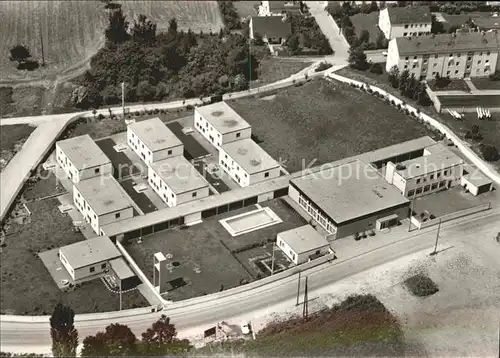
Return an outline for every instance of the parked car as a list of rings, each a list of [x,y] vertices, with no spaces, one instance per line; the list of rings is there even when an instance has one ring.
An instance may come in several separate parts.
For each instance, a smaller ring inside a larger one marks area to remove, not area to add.
[[[388,55],[387,51],[383,51],[382,54],[384,57],[387,57]]]
[[[245,321],[244,321],[242,322],[241,323],[241,330],[243,335],[246,335],[251,333],[251,327],[249,322]]]

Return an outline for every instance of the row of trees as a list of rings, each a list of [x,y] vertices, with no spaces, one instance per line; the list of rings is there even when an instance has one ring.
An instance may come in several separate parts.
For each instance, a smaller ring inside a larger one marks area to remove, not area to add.
[[[128,326],[120,324],[112,324],[106,327],[103,332],[99,332],[95,335],[86,337],[83,341],[82,356],[94,357],[101,356],[151,356],[182,355],[189,351],[192,347],[189,341],[178,339],[176,329],[168,317],[164,315],[144,332],[139,341]],[[54,357],[76,357],[79,337],[74,324],[74,311],[70,308],[59,303],[55,308],[50,320],[50,332],[52,340],[52,353]]]
[[[398,89],[401,95],[409,99],[416,100],[418,105],[428,106],[432,103],[426,91],[426,84],[423,82],[416,79],[413,73],[411,73],[407,70],[400,72],[397,66],[393,66],[388,73],[388,80],[392,87]]]
[[[119,103],[121,96],[121,83],[126,82],[126,100],[130,102],[161,100],[167,98],[183,98],[203,96],[241,90],[248,88],[248,79],[256,77],[259,60],[249,50],[246,38],[241,35],[222,31],[218,34],[195,34],[191,31],[179,31],[176,20],[172,19],[166,32],[157,34],[157,26],[141,14],[131,27],[120,7],[109,13],[108,25],[105,30],[106,44],[91,60],[91,68],[77,81],[81,86],[73,95],[74,104],[82,108],[97,108],[102,105]]]
[[[306,17],[300,14],[287,13],[286,21],[291,23],[292,35],[287,40],[287,45],[292,54],[298,54],[306,52],[304,51],[313,52],[319,55],[329,55],[333,53],[333,51],[327,39],[312,16]]]
[[[239,16],[234,6],[233,1],[217,1],[220,10],[223,18],[224,24],[228,30],[240,29],[242,28],[242,24]]]

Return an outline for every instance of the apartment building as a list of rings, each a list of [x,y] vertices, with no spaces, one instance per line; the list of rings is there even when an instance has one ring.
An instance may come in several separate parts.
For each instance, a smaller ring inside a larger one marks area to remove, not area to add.
[[[146,164],[172,157],[183,155],[184,148],[183,144],[167,126],[158,118],[153,118],[148,120],[132,123],[127,128],[127,143],[141,158]]]
[[[411,36],[413,37],[429,35],[431,32],[431,27],[432,21],[430,9],[425,6],[408,6],[406,7],[388,7],[380,11],[378,26],[388,40],[391,40],[395,38]]]
[[[280,164],[275,160],[257,144],[250,138],[240,140],[223,145],[219,150],[219,166],[236,182],[241,186],[244,187],[266,180],[279,177],[280,175]]]
[[[480,33],[444,34],[413,38],[396,38],[389,42],[386,70],[388,71],[395,65],[402,71],[407,70],[421,80],[429,80],[435,78],[437,74],[442,77],[456,78],[489,76],[498,68],[500,41],[500,35],[493,32],[487,33]]]
[[[153,189],[163,200],[167,205],[171,207],[209,196],[209,184],[190,162],[182,156],[177,157],[169,158],[161,161],[157,161],[149,165],[148,172],[148,182]]]
[[[112,165],[109,159],[88,134],[56,142],[56,158],[57,162],[67,175],[67,177],[71,179],[73,183],[77,183],[82,180],[98,176],[112,174]]]
[[[75,205],[82,214],[97,235],[103,235],[99,227],[118,221],[128,219],[133,217],[134,213],[133,205],[131,199],[118,182],[111,176],[103,176],[91,178],[77,183],[73,186],[73,200]]]
[[[200,133],[213,145],[218,149],[224,144],[251,137],[251,126],[225,102],[218,102],[213,104],[195,108],[194,119],[195,128]]]
[[[385,176],[386,180],[397,188],[406,198],[415,198],[459,185],[460,185],[463,172],[464,161],[440,142],[424,149],[423,156],[398,163],[388,162],[386,166]]]

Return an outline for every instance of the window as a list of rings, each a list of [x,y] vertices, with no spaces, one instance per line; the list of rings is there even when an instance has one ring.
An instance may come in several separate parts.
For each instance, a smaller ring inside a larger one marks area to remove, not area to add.
[[[467,58],[467,61],[471,61],[472,59],[471,55],[470,57],[469,55]]]
[[[448,174],[448,170],[445,170],[444,172],[444,176],[447,176]]]
[[[469,66],[468,64],[466,67],[467,70],[470,70],[471,68],[470,64]]]
[[[409,190],[408,192],[408,196],[410,197],[414,196],[415,192],[415,190],[411,189],[413,190]]]
[[[434,190],[438,188],[438,183],[433,183],[431,187],[433,191]]]
[[[486,55],[490,55],[490,51],[487,51]]]
[[[424,188],[424,192],[428,192],[430,189],[430,185],[426,185]]]
[[[434,57],[436,60],[438,58],[438,54],[435,54]]]
[[[478,60],[477,64],[479,64],[477,65],[481,64],[481,60]]]
[[[417,64],[413,64],[412,69],[413,67],[413,69],[417,67]]]
[[[168,150],[167,154],[170,155],[172,154],[172,150]]]
[[[106,263],[102,263],[104,264],[101,264],[101,269],[106,269],[106,265],[107,267]]]
[[[100,170],[100,168],[96,168],[95,170],[95,174],[99,174]]]
[[[269,177],[269,172],[266,172],[264,175],[265,178]]]
[[[236,138],[239,138],[241,134],[239,131],[237,134],[236,132]]]
[[[134,138],[134,133],[131,133],[132,138]]]
[[[407,56],[406,55],[405,60],[409,60],[409,56]]]
[[[80,198],[80,194],[78,193],[77,192],[77,197]]]
[[[489,62],[489,60],[485,60],[485,64],[488,64]]]
[[[96,272],[95,271],[95,267],[90,267],[90,271],[89,269],[90,273]]]
[[[483,54],[483,52],[480,52],[479,55],[482,56]]]
[[[441,174],[439,171],[436,175],[436,178],[440,178]]]
[[[94,215],[94,219],[97,219],[97,217],[95,213]]]
[[[460,72],[457,70],[455,70],[455,74],[458,74]]]
[[[450,75],[450,71],[447,71],[447,75],[449,76]]]
[[[437,63],[433,63],[433,67],[437,67],[438,64]],[[436,71],[435,74],[433,72],[433,76],[434,75],[438,73]]]
[[[418,184],[422,181],[421,180],[419,177],[416,181],[417,185]]]
[[[427,64],[428,60],[426,59],[424,59],[423,62],[425,64]]]
[[[443,181],[439,183],[439,188],[443,188],[445,186],[446,182],[447,181]]]
[[[417,59],[417,56],[414,56],[414,59]]]
[[[452,58],[453,56],[453,54],[449,54],[449,57]]]
[[[116,213],[115,216],[115,218],[120,218],[120,213]]]
[[[174,198],[174,194],[172,192],[171,197]]]
[[[461,56],[460,52],[459,54],[458,52],[457,57],[460,58]]]
[[[409,34],[406,32],[405,32],[403,33],[403,37],[405,37]]]
[[[193,192],[192,195],[193,198],[197,196],[197,192]]]
[[[431,174],[430,176],[430,180],[433,180],[434,178],[434,174]]]
[[[403,28],[408,28],[410,26],[407,24],[403,26],[405,27]]]
[[[418,195],[422,193],[422,188],[420,187],[421,188],[417,188],[415,192],[416,195]]]
[[[404,69],[407,69],[408,67],[408,65],[406,65],[405,64]]]

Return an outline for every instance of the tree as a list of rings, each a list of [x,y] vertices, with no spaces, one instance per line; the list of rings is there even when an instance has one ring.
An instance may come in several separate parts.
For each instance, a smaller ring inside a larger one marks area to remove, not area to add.
[[[128,356],[136,354],[136,338],[128,326],[119,324],[112,324],[106,327],[105,332],[99,332],[94,336],[88,336],[83,341],[82,356]]]
[[[137,21],[134,21],[134,25],[131,30],[132,35],[132,39],[137,42],[144,44],[151,45],[156,42],[156,33],[157,25],[149,20],[148,20],[146,16],[142,14],[140,14]]]
[[[343,9],[339,2],[329,2],[325,10],[335,19],[336,19],[340,18],[343,14]]]
[[[431,33],[433,34],[437,34],[444,33],[447,31],[445,31],[443,23],[437,20],[436,16],[433,13],[431,16]]]
[[[78,333],[74,326],[74,312],[71,308],[58,303],[55,308],[50,319],[50,330],[52,341],[52,353],[54,356],[65,357],[75,357],[78,344]]]
[[[480,146],[480,150],[483,157],[486,161],[488,161],[492,162],[497,160],[500,159],[500,155],[497,148],[495,146],[486,144],[485,146],[484,144]]]
[[[416,79],[414,74],[412,72],[406,83],[403,94],[406,97],[411,99],[415,99],[417,97],[418,93],[418,87],[419,83]]]
[[[297,54],[300,52],[300,48],[299,41],[297,34],[292,34],[288,39],[286,43],[292,55],[293,54]]]
[[[31,56],[29,49],[26,46],[18,44],[19,45],[16,45],[10,49],[10,60],[13,61],[17,61],[19,65],[20,65],[28,60]]]
[[[122,43],[128,40],[129,38],[128,28],[129,24],[121,8],[114,11],[109,15],[107,28],[105,30],[105,37],[109,43],[117,44]]]
[[[398,87],[401,94],[404,94],[408,82],[410,77],[410,74],[408,70],[406,68],[401,74],[399,77],[399,80]]]
[[[380,31],[378,34],[375,45],[376,49],[387,49],[388,47],[388,40],[386,39],[384,34]]]
[[[370,39],[370,34],[368,30],[363,30],[359,36],[357,41],[357,45],[360,46],[364,44],[362,43],[369,43]]]
[[[169,22],[169,24],[167,32],[169,35],[173,35],[174,37],[177,35],[178,27],[177,20],[174,18],[172,18]],[[189,31],[191,31],[190,29]]]
[[[263,41],[262,35],[259,33],[254,33],[254,37],[253,42],[254,40],[254,45],[259,46],[264,44]]]
[[[383,69],[381,64],[379,63],[373,63],[370,67],[370,72],[377,74],[381,74],[383,73]]]
[[[156,356],[172,354],[178,354],[187,352],[191,347],[189,340],[181,340],[177,338],[177,332],[175,326],[170,322],[170,318],[163,314],[160,319],[154,323],[151,328],[148,328],[146,332],[142,333],[142,338],[140,348],[140,353],[144,355],[154,355]]]
[[[372,12],[379,11],[379,7],[376,1],[372,1],[370,5],[370,12]]]
[[[369,66],[367,59],[362,47],[358,46],[356,47],[351,47],[349,50],[349,55],[348,60],[350,67],[363,71],[367,69]]]
[[[417,104],[421,105],[422,106],[428,106],[432,103],[426,91],[426,85],[422,83],[419,84],[417,99]]]

